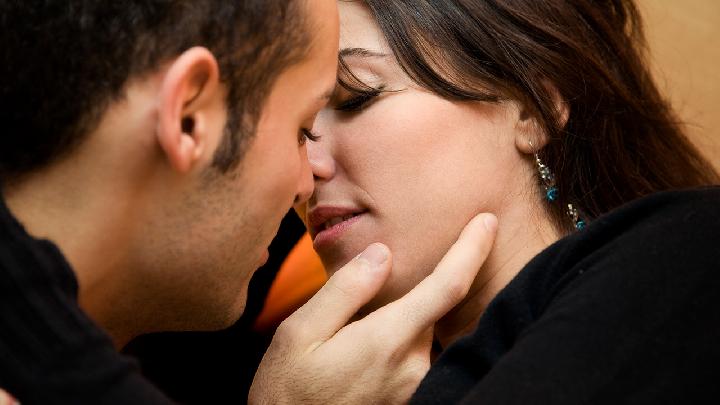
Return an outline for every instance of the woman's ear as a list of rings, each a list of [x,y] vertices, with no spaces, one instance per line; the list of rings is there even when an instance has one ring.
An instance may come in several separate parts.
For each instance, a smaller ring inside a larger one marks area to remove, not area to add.
[[[214,110],[226,104],[217,102],[217,98],[224,96],[219,81],[219,67],[216,59],[210,51],[202,47],[194,47],[184,52],[172,62],[162,80],[158,104],[158,123],[156,132],[157,140],[171,167],[181,173],[189,172],[199,160],[204,150],[213,137],[222,136],[222,133],[213,133],[212,129],[218,126],[209,124],[208,120],[218,116]]]
[[[517,130],[517,135],[515,141],[517,149],[524,154],[532,154],[545,147],[548,141],[548,136],[539,124],[535,116],[523,105],[519,103],[519,109]],[[569,117],[569,107],[553,83],[544,80],[543,85],[550,96],[551,96],[559,126],[563,128],[566,124]]]

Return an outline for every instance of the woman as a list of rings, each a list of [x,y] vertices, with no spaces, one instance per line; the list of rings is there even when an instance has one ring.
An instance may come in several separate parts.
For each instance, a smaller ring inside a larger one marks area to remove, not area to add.
[[[630,397],[634,402],[683,401],[712,390],[710,374],[701,368],[720,358],[715,342],[719,336],[720,305],[714,297],[720,285],[719,267],[720,191],[716,188],[649,194],[718,183],[718,175],[685,138],[676,119],[654,85],[643,61],[643,33],[639,15],[631,1],[370,0],[341,2],[341,71],[338,91],[317,120],[313,131],[320,139],[307,145],[315,180],[315,193],[299,210],[326,268],[332,272],[372,242],[381,241],[393,250],[394,271],[384,290],[365,310],[370,311],[408,291],[432,269],[469,219],[479,212],[490,211],[500,219],[496,243],[465,301],[436,325],[435,336],[440,355],[412,400],[416,403],[482,402],[487,403],[555,403],[614,402]]]

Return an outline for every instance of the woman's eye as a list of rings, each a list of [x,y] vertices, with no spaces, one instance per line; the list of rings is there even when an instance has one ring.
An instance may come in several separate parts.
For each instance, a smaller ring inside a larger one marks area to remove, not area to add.
[[[351,97],[343,101],[338,102],[334,110],[345,112],[357,112],[362,110],[372,104],[383,91],[384,87],[383,85],[375,89],[353,92]]]
[[[320,136],[314,134],[311,129],[303,128],[301,128],[299,132],[298,137],[299,144],[300,146],[304,145],[307,141],[308,140],[315,142],[319,140]]]
[[[336,110],[346,112],[356,112],[361,110],[368,106],[377,96],[377,94],[369,93],[361,94],[344,101],[335,107]]]

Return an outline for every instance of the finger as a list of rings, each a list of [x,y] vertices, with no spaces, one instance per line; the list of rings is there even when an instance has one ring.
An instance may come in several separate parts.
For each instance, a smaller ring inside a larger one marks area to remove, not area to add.
[[[492,247],[497,229],[497,220],[494,215],[486,213],[474,217],[463,230],[458,239],[436,267],[434,271],[405,296],[381,309],[378,315],[389,318],[385,320],[396,326],[396,337],[402,341],[411,340],[434,324],[465,297],[480,268],[485,261]]]
[[[0,405],[14,405],[19,404],[16,399],[9,394],[5,391],[1,389],[0,390]]]
[[[358,310],[375,296],[387,279],[390,273],[392,258],[391,253],[387,247],[380,243],[373,243],[366,250],[335,273],[318,292],[303,306],[299,309],[284,322],[286,327],[295,328],[303,330],[302,336],[295,336],[296,343],[301,345],[314,343],[327,340],[343,327]]]

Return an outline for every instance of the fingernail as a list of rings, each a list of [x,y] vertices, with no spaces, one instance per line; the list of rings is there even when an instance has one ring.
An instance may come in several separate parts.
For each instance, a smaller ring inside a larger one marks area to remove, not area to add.
[[[387,260],[388,256],[388,252],[387,248],[383,245],[379,243],[373,243],[365,249],[365,250],[359,257],[359,259],[364,259],[370,264],[376,266],[383,264]]]
[[[497,229],[498,221],[494,214],[485,214],[483,220],[484,224],[486,228],[489,232],[493,232]]]

